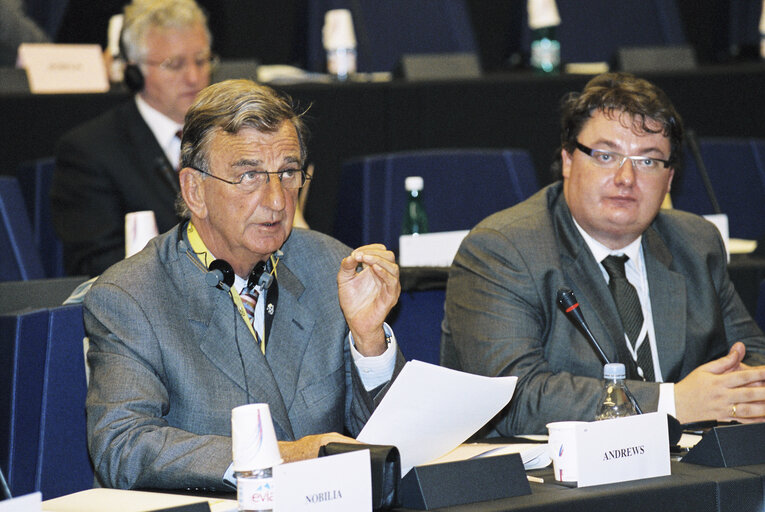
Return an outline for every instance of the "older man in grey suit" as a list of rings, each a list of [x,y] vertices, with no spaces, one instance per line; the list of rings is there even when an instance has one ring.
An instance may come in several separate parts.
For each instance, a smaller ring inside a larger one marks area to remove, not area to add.
[[[765,338],[743,306],[727,275],[725,250],[717,230],[705,220],[683,212],[659,209],[672,181],[682,140],[682,124],[668,98],[655,86],[631,75],[619,73],[599,76],[591,80],[581,94],[571,94],[564,102],[561,141],[562,179],[522,203],[485,219],[471,231],[458,251],[449,276],[442,348],[442,364],[484,375],[515,375],[520,378],[510,407],[491,424],[502,435],[545,432],[545,423],[561,420],[593,420],[598,403],[603,367],[592,347],[555,302],[558,289],[566,286],[574,291],[591,329],[611,361],[626,363],[630,387],[644,411],[664,411],[684,422],[711,419],[750,422],[765,420]],[[628,294],[633,299],[631,317],[622,306]]]
[[[320,233],[291,228],[299,189],[305,182],[305,128],[299,115],[271,89],[243,79],[215,84],[201,92],[186,116],[182,143],[181,208],[189,220],[153,240],[141,253],[108,269],[94,285],[84,300],[85,322],[91,345],[88,355],[92,375],[87,400],[89,448],[98,478],[104,485],[125,488],[146,487],[175,488],[220,486],[231,464],[230,416],[232,407],[253,402],[269,403],[282,457],[288,461],[315,456],[320,445],[358,433],[404,362],[384,319],[397,300],[400,288],[394,255],[379,244],[352,249]]]

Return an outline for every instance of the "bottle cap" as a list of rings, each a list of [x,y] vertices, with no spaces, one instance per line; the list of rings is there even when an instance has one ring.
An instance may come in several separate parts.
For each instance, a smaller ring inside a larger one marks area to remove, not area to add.
[[[268,404],[267,403],[243,405],[232,409],[232,445],[233,467],[234,471],[249,471],[268,468],[278,465],[282,462]]]
[[[405,179],[405,189],[408,191],[421,191],[424,186],[424,181],[422,177],[418,176],[410,176]]]
[[[609,363],[604,366],[604,379],[625,379],[626,375],[625,365],[621,363]]]

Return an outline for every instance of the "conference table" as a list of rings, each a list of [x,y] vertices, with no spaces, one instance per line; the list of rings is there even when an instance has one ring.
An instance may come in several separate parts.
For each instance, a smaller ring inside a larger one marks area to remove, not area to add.
[[[529,471],[529,475],[542,477],[545,483],[530,483],[531,494],[496,500],[479,502],[435,509],[452,512],[590,512],[599,511],[638,512],[662,510],[677,512],[729,512],[765,511],[765,464],[732,468],[715,468],[679,462],[671,462],[671,475],[667,476],[580,488],[571,488],[555,483],[551,468]],[[396,511],[408,511],[413,509],[400,508]]]
[[[314,229],[331,234],[335,220],[335,207],[342,162],[353,157],[385,152],[439,148],[524,148],[530,150],[541,186],[552,181],[547,171],[559,142],[559,104],[565,93],[581,89],[590,77],[585,75],[537,75],[530,72],[518,71],[457,80],[366,82],[362,81],[303,83],[276,86],[292,97],[301,109],[312,134],[308,144],[309,159],[316,167],[306,211],[307,220]],[[705,67],[687,71],[659,72],[644,75],[666,91],[689,127],[700,136],[765,137],[765,64],[751,64]],[[119,86],[104,94],[31,95],[23,86],[0,77],[0,152],[4,160],[0,174],[14,174],[21,162],[53,155],[56,141],[66,130],[129,98],[129,93]]]

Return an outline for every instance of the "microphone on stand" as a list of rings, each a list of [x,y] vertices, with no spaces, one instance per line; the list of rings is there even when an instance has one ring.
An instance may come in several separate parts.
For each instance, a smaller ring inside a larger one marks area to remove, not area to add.
[[[583,332],[585,336],[598,355],[601,361],[604,365],[611,362],[592,333],[582,313],[581,313],[579,304],[576,299],[573,290],[566,288],[559,288],[557,294],[557,301],[567,316],[579,330]],[[625,390],[627,396],[638,414],[643,414],[638,402],[627,386]]]
[[[570,288],[558,288],[557,297],[557,302],[566,315],[585,336],[597,354],[599,358],[604,365],[610,363],[609,359],[592,333],[581,311],[573,291]],[[682,435],[683,428],[679,421],[671,415],[667,415],[670,446],[677,445]],[[627,397],[630,401],[638,414],[643,414],[643,413],[637,401],[627,386],[625,390]]]

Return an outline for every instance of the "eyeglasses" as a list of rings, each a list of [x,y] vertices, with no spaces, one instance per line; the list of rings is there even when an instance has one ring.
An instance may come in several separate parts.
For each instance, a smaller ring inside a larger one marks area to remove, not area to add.
[[[576,148],[593,158],[595,165],[605,169],[620,169],[626,160],[631,160],[634,169],[642,172],[651,173],[656,173],[670,166],[670,161],[652,157],[640,156],[629,156],[610,151],[590,148],[576,141]]]
[[[301,169],[289,169],[281,171],[270,172],[266,171],[248,171],[240,175],[236,181],[231,181],[214,175],[206,171],[191,167],[196,171],[226,183],[237,186],[245,192],[249,193],[254,192],[262,188],[270,182],[271,175],[277,175],[283,189],[288,190],[300,189],[311,177],[307,175],[305,171]]]
[[[158,66],[160,69],[174,73],[177,73],[185,70],[190,63],[198,69],[212,68],[218,65],[219,59],[218,55],[212,54],[198,55],[189,61],[186,57],[180,56],[170,57],[160,62],[147,60],[143,61],[144,64],[152,66]]]

